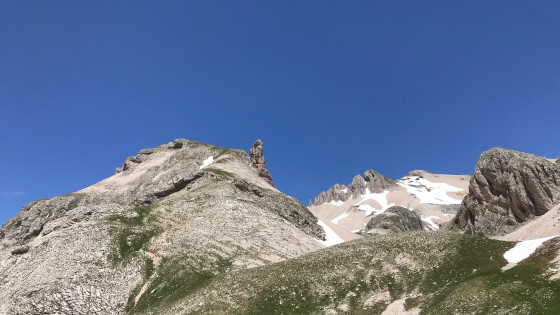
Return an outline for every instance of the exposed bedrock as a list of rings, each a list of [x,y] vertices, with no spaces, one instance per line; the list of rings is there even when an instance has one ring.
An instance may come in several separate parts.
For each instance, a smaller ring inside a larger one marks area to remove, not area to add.
[[[464,198],[458,213],[452,222],[451,229],[462,230],[469,234],[484,235],[497,235],[507,233],[515,229],[521,224],[537,216],[543,215],[555,205],[560,203],[560,166],[547,159],[530,154],[499,148],[495,148],[482,153],[476,165],[475,172],[470,182],[468,195]]]

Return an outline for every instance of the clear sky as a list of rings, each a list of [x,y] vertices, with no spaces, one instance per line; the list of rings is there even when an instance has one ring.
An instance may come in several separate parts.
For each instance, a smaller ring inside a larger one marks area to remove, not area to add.
[[[143,148],[156,146],[181,137],[221,146],[248,149],[256,138],[262,138],[268,167],[279,189],[305,202],[337,182],[347,184],[353,176],[370,168],[397,179],[414,169],[453,174],[472,173],[480,152],[499,146],[550,157],[560,156],[560,5],[558,1],[36,1],[0,1],[0,223],[13,216],[28,202],[79,190],[113,174],[127,157]]]

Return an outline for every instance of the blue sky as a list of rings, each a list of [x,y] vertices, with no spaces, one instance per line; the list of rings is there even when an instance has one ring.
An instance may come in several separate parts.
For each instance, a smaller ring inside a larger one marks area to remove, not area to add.
[[[337,182],[347,184],[353,176],[370,168],[397,179],[413,168],[452,174],[472,173],[480,152],[499,146],[550,157],[559,157],[560,113],[560,3],[553,1],[122,1],[1,1],[0,6],[0,223],[15,215],[27,202],[75,191],[110,176],[126,157],[145,147],[153,147],[179,137],[227,147],[248,149],[256,138],[263,138],[267,165],[279,189],[305,202]]]

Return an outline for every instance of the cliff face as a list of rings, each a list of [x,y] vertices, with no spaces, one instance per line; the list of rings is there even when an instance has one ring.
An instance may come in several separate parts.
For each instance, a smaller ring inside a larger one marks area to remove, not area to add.
[[[560,202],[560,166],[546,159],[530,154],[499,148],[495,148],[481,154],[476,166],[474,175],[469,184],[469,192],[462,202],[460,210],[453,221],[452,228],[465,231],[467,233],[481,235],[495,235],[507,233],[515,229],[521,224],[534,217],[543,215],[553,207]]]
[[[324,232],[313,215],[297,200],[278,191],[245,151],[222,148],[183,139],[179,139],[155,148],[141,150],[137,155],[127,159],[114,175],[94,185],[74,193],[33,202],[22,209],[20,213],[4,224],[0,232],[0,309],[12,314],[117,314],[159,307],[171,301],[188,296],[189,290],[223,272],[268,264],[298,256],[324,247],[317,240],[324,239]]]

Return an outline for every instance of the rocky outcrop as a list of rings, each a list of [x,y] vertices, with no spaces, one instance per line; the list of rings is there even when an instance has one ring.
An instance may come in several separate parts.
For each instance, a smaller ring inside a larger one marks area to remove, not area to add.
[[[179,191],[183,189],[196,180],[203,176],[204,172],[200,171],[195,173],[191,173],[183,174],[175,176],[172,180],[167,183],[162,183],[162,185],[157,186],[153,189],[143,193],[134,201],[135,205],[142,205],[151,204],[155,202],[159,199],[163,198],[171,194]]]
[[[365,231],[369,233],[385,234],[390,233],[395,233],[409,231],[419,231],[423,230],[423,224],[420,216],[415,212],[403,207],[395,206],[389,208],[383,213],[372,218],[366,225]]]
[[[452,222],[451,229],[462,230],[469,234],[482,235],[497,235],[507,233],[515,229],[521,224],[537,216],[543,215],[555,205],[560,203],[560,167],[547,159],[530,154],[499,148],[495,148],[481,154],[470,182],[468,195],[464,198],[458,213]]]
[[[12,250],[12,255],[19,255],[27,253],[29,251],[29,247],[28,245],[25,245],[17,247],[16,248]]]
[[[333,186],[328,190],[319,194],[314,200],[314,204],[318,205],[334,201],[345,201],[351,198],[356,198],[359,196],[363,195],[368,191],[377,193],[396,185],[396,180],[390,178],[370,169],[366,171],[363,176],[359,175],[354,176],[351,183],[348,186],[337,184]]]
[[[316,196],[314,200],[314,204],[317,205],[327,203],[333,201],[346,201],[350,195],[348,193],[348,189],[345,185],[341,185],[337,183],[326,191],[322,192],[317,196]]]
[[[254,142],[254,143],[250,150],[250,154],[251,164],[257,169],[259,176],[264,178],[274,187],[272,178],[265,165],[265,159],[263,153],[263,142],[259,139]]]
[[[367,188],[372,192],[381,192],[387,189],[396,184],[396,180],[383,175],[377,172],[370,169],[364,173],[364,179],[366,183]]]

